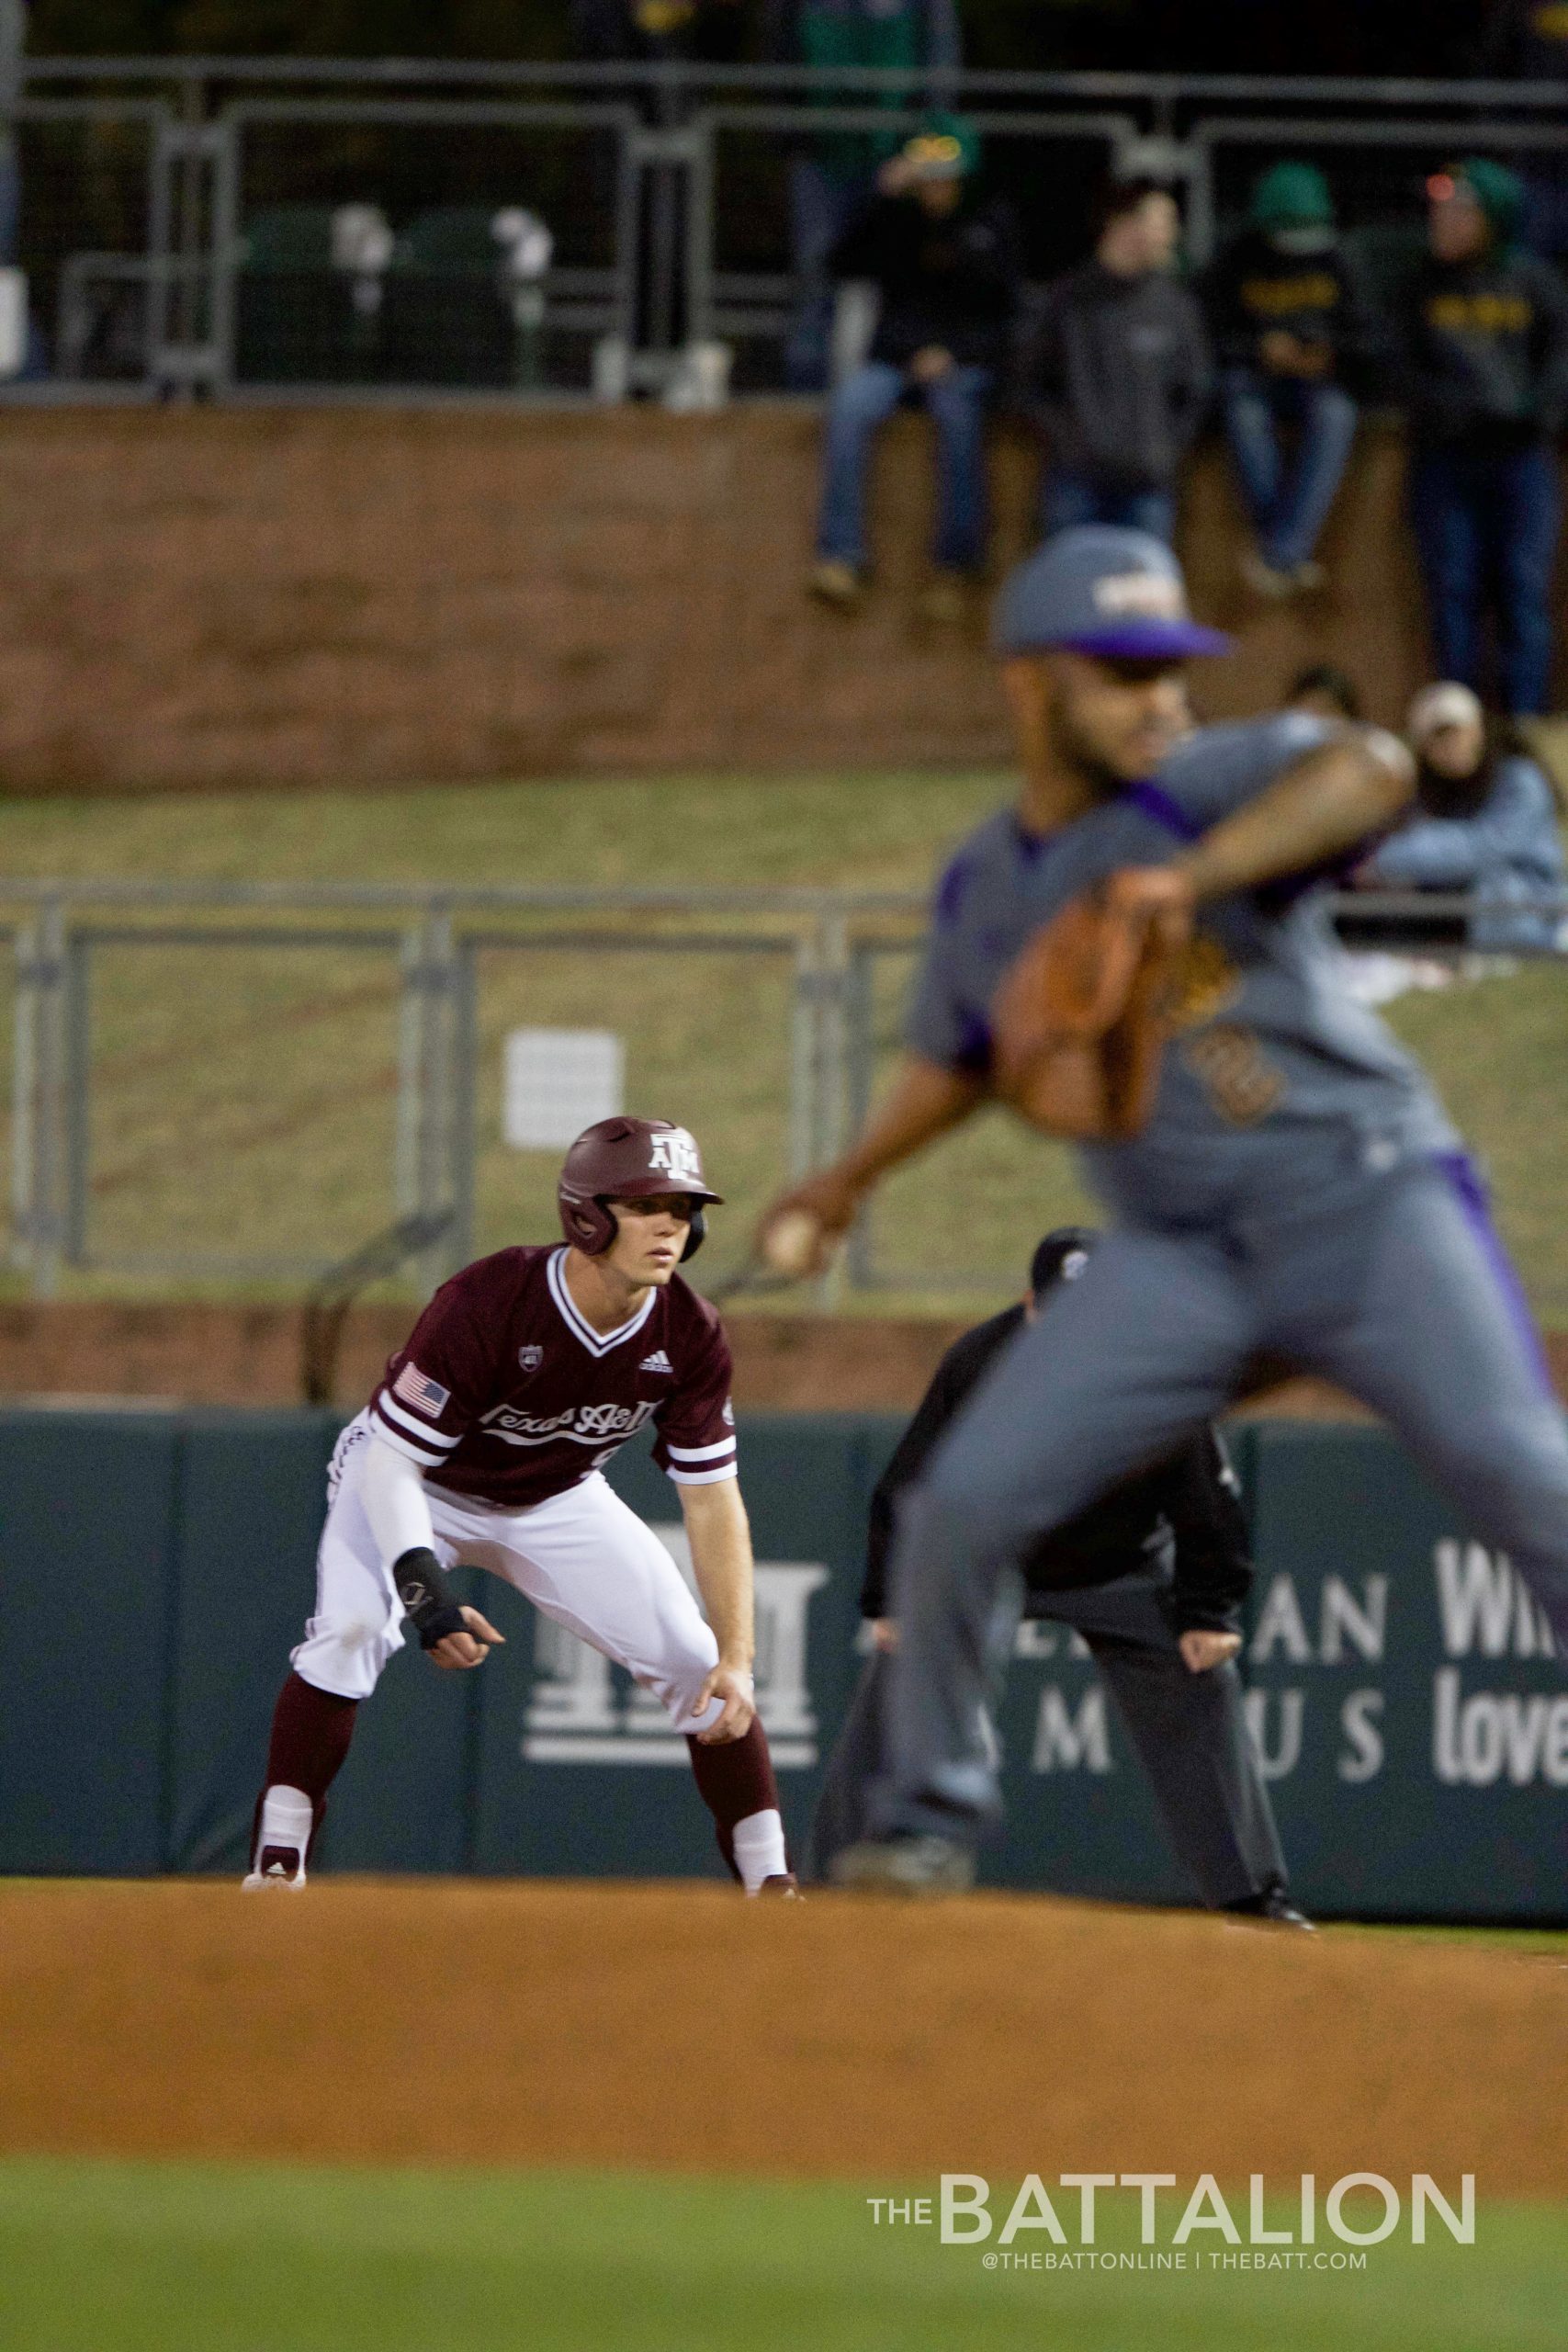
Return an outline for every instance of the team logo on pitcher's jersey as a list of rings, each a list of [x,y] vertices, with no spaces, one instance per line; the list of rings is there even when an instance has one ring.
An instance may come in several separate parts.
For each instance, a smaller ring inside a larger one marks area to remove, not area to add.
[[[540,1345],[530,1343],[520,1347],[518,1351],[518,1363],[525,1374],[530,1374],[538,1369],[543,1360],[544,1351]]]
[[[1202,1083],[1213,1107],[1226,1123],[1236,1127],[1255,1126],[1275,1108],[1286,1090],[1284,1076],[1269,1059],[1255,1031],[1240,1024],[1218,1023],[1187,1040],[1181,1049],[1183,1058]]]
[[[1176,981],[1170,1018],[1172,1028],[1183,1030],[1206,1023],[1235,1001],[1241,990],[1242,975],[1220,941],[1210,933],[1196,931],[1183,950]]]

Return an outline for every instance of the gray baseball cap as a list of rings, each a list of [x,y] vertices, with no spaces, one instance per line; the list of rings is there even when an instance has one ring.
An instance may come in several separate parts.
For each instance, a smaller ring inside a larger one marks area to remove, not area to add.
[[[1045,650],[1068,650],[1111,660],[1176,660],[1224,654],[1234,642],[1227,635],[1195,624],[1189,613],[1182,573],[1175,557],[1160,540],[1135,529],[1099,525],[1069,528],[1055,535],[1010,573],[998,595],[993,619],[992,648],[1002,658]]]

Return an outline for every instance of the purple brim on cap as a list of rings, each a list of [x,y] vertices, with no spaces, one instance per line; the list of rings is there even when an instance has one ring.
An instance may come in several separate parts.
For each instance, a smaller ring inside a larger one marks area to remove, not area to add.
[[[1235,640],[1228,635],[1193,622],[1150,618],[1143,620],[1128,619],[1108,627],[1051,640],[1058,648],[1104,659],[1136,661],[1217,657],[1232,651]]]

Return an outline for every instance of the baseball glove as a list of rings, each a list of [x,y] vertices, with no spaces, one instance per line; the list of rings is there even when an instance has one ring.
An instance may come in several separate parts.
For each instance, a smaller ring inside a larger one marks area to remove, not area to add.
[[[1023,1119],[1050,1136],[1084,1140],[1123,1140],[1140,1132],[1152,1112],[1183,950],[1191,931],[1191,893],[1175,868],[1125,869],[1064,908],[1030,940],[1003,978],[992,1006],[994,1089]]]

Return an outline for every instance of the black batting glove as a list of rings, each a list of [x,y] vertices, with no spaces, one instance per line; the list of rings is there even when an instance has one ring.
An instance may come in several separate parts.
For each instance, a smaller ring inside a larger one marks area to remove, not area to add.
[[[393,1565],[392,1578],[406,1616],[417,1634],[423,1649],[429,1651],[449,1635],[468,1630],[461,1611],[434,1553],[427,1547],[413,1547],[402,1554]]]

